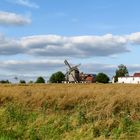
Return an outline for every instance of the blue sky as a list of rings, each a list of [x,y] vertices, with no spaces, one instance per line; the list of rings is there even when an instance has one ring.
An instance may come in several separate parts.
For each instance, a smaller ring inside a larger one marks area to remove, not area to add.
[[[81,63],[80,70],[86,73],[93,73],[104,72],[111,76],[114,74],[116,69],[119,64],[123,64],[127,66],[131,75],[135,72],[140,72],[139,56],[140,48],[140,20],[139,16],[140,10],[140,0],[119,0],[115,1],[111,0],[38,0],[2,0],[0,4],[0,79],[17,76],[23,78],[28,79],[42,75],[42,76],[49,77],[51,73],[55,72],[59,70],[65,72],[65,67],[63,63],[64,59],[68,59],[71,64],[76,64]]]

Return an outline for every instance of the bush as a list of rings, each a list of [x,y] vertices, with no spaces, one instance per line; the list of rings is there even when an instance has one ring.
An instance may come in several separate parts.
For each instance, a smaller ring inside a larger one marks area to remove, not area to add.
[[[35,83],[45,83],[45,82],[44,78],[40,76],[41,77],[38,77]]]
[[[106,74],[102,73],[99,73],[96,77],[96,82],[103,83],[108,83],[109,82],[109,78]]]

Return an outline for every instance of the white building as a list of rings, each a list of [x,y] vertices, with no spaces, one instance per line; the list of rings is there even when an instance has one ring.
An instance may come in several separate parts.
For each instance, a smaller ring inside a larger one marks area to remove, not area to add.
[[[124,77],[118,77],[118,83],[122,83],[135,84],[140,84],[140,73],[136,73],[132,76]]]

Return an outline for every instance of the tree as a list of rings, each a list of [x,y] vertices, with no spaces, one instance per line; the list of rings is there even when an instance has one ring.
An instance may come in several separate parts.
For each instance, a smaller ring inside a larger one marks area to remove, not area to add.
[[[1,80],[0,83],[3,84],[9,84],[10,83],[9,80]]]
[[[45,82],[44,78],[40,76],[41,77],[38,77],[35,83],[45,83]]]
[[[119,81],[118,80],[118,77],[124,77],[129,76],[129,74],[128,70],[126,66],[122,64],[121,63],[118,67],[118,68],[115,73],[116,73],[114,77],[115,82]]]
[[[21,85],[22,84],[26,84],[26,81],[24,80],[20,80]]]
[[[52,74],[49,80],[51,83],[63,83],[61,82],[65,80],[65,75],[60,71],[57,72]]]
[[[31,80],[27,83],[31,84],[35,83]]]
[[[102,73],[98,73],[98,75],[96,77],[96,81],[100,83],[108,83],[109,82],[109,78],[106,74]]]

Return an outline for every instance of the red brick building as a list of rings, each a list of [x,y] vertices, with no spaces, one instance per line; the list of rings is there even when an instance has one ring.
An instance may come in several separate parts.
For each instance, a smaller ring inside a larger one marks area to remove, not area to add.
[[[80,79],[82,82],[89,83],[95,83],[96,82],[96,78],[95,80],[96,76],[95,74],[86,74],[80,73]]]

